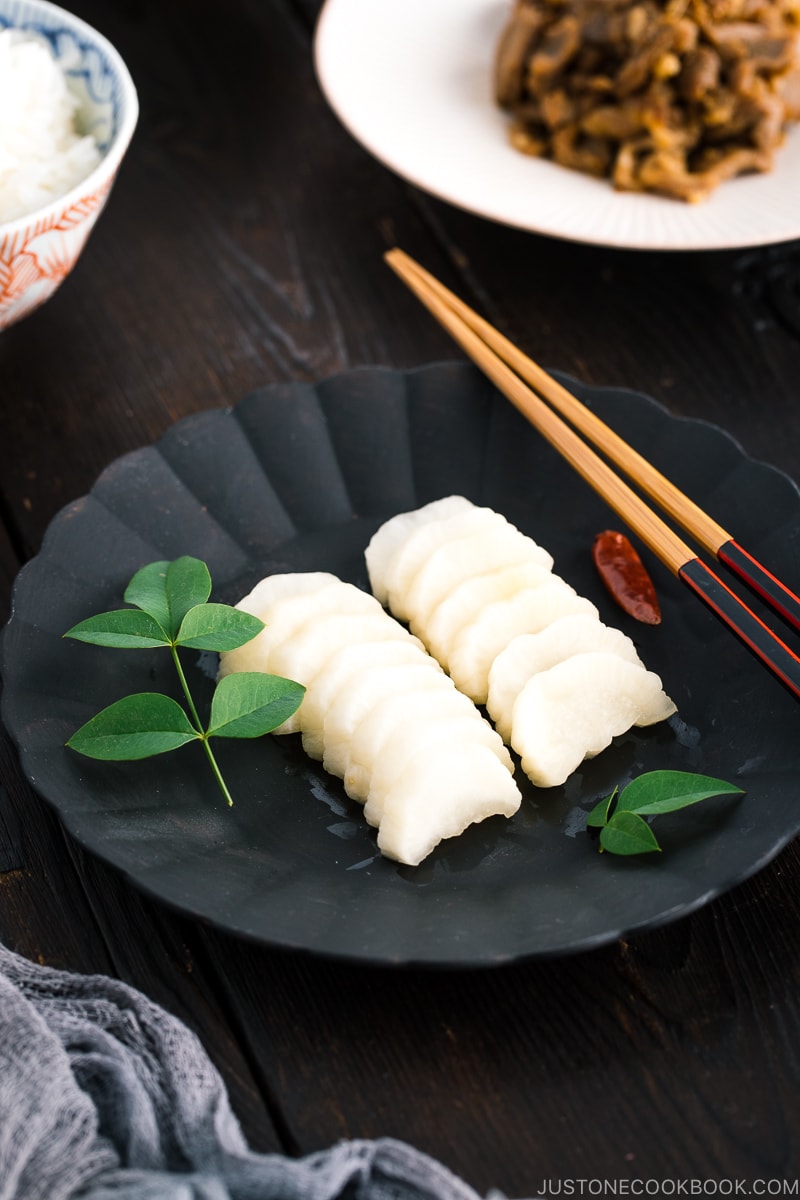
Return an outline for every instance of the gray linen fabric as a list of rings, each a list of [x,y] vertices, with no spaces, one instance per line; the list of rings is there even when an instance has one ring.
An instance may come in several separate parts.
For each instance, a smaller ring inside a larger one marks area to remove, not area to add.
[[[261,1200],[454,1200],[478,1200],[477,1194],[442,1165],[404,1143],[391,1139],[349,1141],[301,1159],[253,1153],[247,1146],[221,1079],[197,1039],[183,1024],[134,989],[104,976],[81,976],[35,965],[0,946],[0,1200]]]

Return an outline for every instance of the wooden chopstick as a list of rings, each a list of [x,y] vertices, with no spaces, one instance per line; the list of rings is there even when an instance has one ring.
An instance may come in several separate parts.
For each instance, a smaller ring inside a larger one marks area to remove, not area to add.
[[[703,547],[737,576],[796,629],[800,632],[800,598],[752,555],[728,532],[555,379],[404,252],[395,248],[386,254],[387,263],[408,283],[412,276],[464,321],[467,327],[474,333],[565,418],[612,461]],[[527,417],[525,403],[515,401]]]
[[[565,406],[571,419],[660,504],[666,495],[663,507],[707,549],[716,554],[735,543],[727,533],[548,374],[518,351],[513,345],[399,249],[388,251],[386,261],[476,364],[675,575],[800,699],[800,659],[678,536],[555,411],[536,394],[512,366],[519,366],[554,405]],[[774,582],[795,600],[800,623],[800,601],[778,581]],[[746,555],[745,565],[757,561]],[[747,582],[761,590],[748,576]]]

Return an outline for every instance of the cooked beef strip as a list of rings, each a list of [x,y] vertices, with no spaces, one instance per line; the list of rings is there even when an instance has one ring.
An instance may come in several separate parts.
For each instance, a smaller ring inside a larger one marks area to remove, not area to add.
[[[720,182],[743,172],[769,170],[789,123],[800,118],[800,0],[515,0],[496,54],[495,87],[497,102],[513,115],[512,142],[517,148],[587,173],[605,175],[621,190],[651,191],[689,201],[706,198]]]

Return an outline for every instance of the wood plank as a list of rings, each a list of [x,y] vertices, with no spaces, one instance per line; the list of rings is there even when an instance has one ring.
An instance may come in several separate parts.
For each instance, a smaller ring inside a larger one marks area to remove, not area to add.
[[[83,970],[108,970],[111,965],[107,950],[98,935],[79,881],[70,867],[59,822],[42,801],[17,777],[16,754],[6,735],[0,736],[0,769],[7,784],[0,792],[0,937],[9,948],[34,960],[61,967],[70,965]]]
[[[800,914],[795,885],[799,853],[795,845],[771,868],[698,914],[668,928],[575,958],[477,972],[393,971],[281,955],[266,960],[259,952],[209,934],[210,953],[227,961],[226,986],[243,1028],[260,1033],[252,1048],[286,1118],[289,1142],[305,1153],[343,1137],[398,1136],[441,1158],[482,1193],[495,1187],[510,1195],[531,1195],[544,1179],[794,1178],[800,1165],[793,1132],[800,1120],[794,1051],[800,1019]]]
[[[148,902],[102,863],[84,854],[64,832],[56,815],[18,776],[14,750],[5,734],[0,732],[0,777],[10,782],[0,789],[0,940],[11,949],[34,961],[86,974],[101,973],[122,979],[183,1021],[200,1036],[209,1055],[225,1079],[234,1109],[253,1147],[271,1151],[281,1148],[261,1092],[241,1054],[236,1034],[217,992],[217,965],[207,962],[202,946],[198,949],[194,927],[155,903]]]
[[[230,1011],[217,979],[226,966],[209,960],[195,923],[140,894],[114,870],[83,851],[68,838],[69,853],[84,886],[92,914],[106,942],[112,962],[111,973],[131,984],[185,1023],[197,1035],[226,1084],[231,1103],[251,1147],[268,1153],[283,1148],[264,1093],[241,1049],[236,1015]]]

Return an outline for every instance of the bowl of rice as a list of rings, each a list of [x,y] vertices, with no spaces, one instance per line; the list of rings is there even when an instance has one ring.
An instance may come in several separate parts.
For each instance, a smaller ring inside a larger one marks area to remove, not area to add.
[[[36,309],[56,291],[74,266],[106,201],[134,131],[138,115],[137,91],[119,53],[103,36],[80,19],[45,0],[0,0],[0,331]]]

